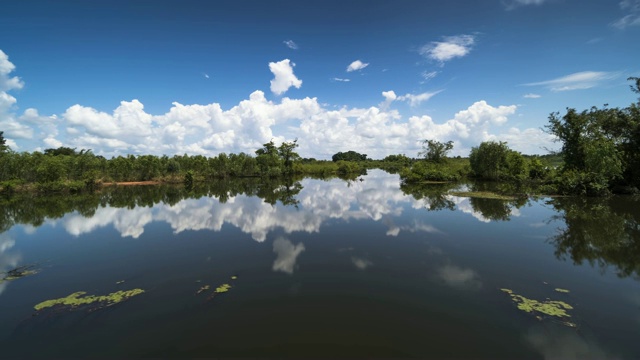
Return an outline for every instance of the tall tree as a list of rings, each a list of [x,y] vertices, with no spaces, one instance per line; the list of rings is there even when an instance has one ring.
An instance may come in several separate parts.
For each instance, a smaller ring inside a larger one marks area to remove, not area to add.
[[[6,144],[6,140],[3,135],[3,131],[0,131],[0,153],[3,153],[9,150],[9,146],[7,145]]]
[[[434,162],[439,163],[446,161],[446,157],[448,152],[453,149],[453,142],[449,141],[445,143],[439,142],[440,141],[426,139],[422,141],[422,151],[419,152],[418,157],[424,157],[426,160]]]

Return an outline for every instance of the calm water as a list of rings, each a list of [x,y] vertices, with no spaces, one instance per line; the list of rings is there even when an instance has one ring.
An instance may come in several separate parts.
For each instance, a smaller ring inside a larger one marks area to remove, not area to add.
[[[35,263],[38,274],[0,283],[0,356],[5,357],[40,356],[366,356],[572,358],[640,358],[640,203],[628,198],[599,199],[546,199],[505,202],[443,195],[449,187],[400,188],[398,176],[372,170],[359,181],[305,179],[299,183],[263,184],[250,181],[220,184],[193,190],[159,187],[108,189],[99,194],[71,197],[2,200],[0,232],[0,272]],[[36,313],[33,305],[80,291],[100,295],[139,287],[147,292],[120,304],[94,311],[84,308]],[[565,301],[575,307],[570,312],[576,329],[548,317],[541,320],[517,309],[502,287],[532,299]],[[210,298],[211,291],[195,294],[204,285],[216,286],[230,282],[231,291]],[[569,289],[570,293],[558,293],[555,288]]]

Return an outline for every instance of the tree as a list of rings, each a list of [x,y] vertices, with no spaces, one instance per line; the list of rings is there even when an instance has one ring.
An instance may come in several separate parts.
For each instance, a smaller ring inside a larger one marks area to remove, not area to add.
[[[278,149],[278,154],[282,159],[284,167],[284,174],[293,174],[293,162],[300,159],[300,157],[298,153],[293,150],[298,147],[297,139],[291,142],[283,142]]]
[[[472,148],[469,158],[471,168],[477,177],[494,180],[505,179],[516,180],[520,180],[528,176],[526,160],[520,153],[509,149],[506,142],[501,142],[490,141],[483,142],[477,147]]]
[[[419,157],[424,157],[426,160],[438,163],[445,162],[447,154],[453,147],[453,142],[451,141],[444,143],[434,140],[429,140],[427,139],[422,141],[422,150],[418,154]]]
[[[6,145],[6,140],[3,135],[3,131],[0,131],[0,154],[5,152],[9,150],[9,146]]]
[[[361,154],[357,152],[350,150],[351,151],[343,152],[339,152],[333,155],[332,157],[332,161],[335,162],[342,160],[347,161],[366,161],[367,159],[367,154]]]
[[[259,149],[255,151],[257,158],[256,158],[261,175],[266,176],[274,177],[278,176],[282,174],[281,161],[278,150],[272,139],[270,142],[263,144],[263,148]]]

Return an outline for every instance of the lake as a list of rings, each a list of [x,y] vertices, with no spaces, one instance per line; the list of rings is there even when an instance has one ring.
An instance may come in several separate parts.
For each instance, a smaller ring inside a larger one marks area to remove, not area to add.
[[[470,184],[400,187],[399,176],[372,169],[368,174],[354,181],[309,179],[281,184],[251,179],[204,185],[194,189],[164,186],[106,188],[95,194],[48,197],[19,197],[5,199],[0,214],[0,271],[5,279],[0,284],[0,354],[4,357],[156,356],[204,357],[227,356],[327,356],[523,358],[640,358],[640,201],[625,196],[605,199],[545,198],[506,201],[449,196],[446,191],[487,186]],[[82,290],[95,301],[71,306],[60,304],[35,310],[43,301],[64,298]],[[134,289],[145,290],[121,302],[107,302],[106,295]],[[11,269],[25,270],[18,278],[7,277]]]

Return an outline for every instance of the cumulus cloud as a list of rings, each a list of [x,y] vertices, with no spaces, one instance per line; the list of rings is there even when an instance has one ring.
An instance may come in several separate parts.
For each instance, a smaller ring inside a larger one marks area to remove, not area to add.
[[[306,249],[302,243],[295,245],[287,239],[279,236],[273,243],[273,250],[277,255],[272,268],[275,271],[280,271],[288,274],[292,274],[295,268],[297,257]]]
[[[347,67],[346,71],[349,72],[357,71],[361,70],[365,68],[370,64],[368,63],[364,63],[360,60],[355,60]]]
[[[624,0],[619,3],[621,10],[625,11],[626,15],[611,23],[611,26],[615,27],[621,30],[631,26],[640,26],[640,0]]]
[[[443,41],[435,41],[423,46],[419,51],[420,54],[432,60],[435,60],[441,63],[451,60],[458,57],[464,57],[470,52],[475,42],[475,37],[472,35],[459,35],[455,36],[448,36],[443,38]]]
[[[575,73],[549,80],[524,84],[526,86],[543,86],[547,87],[552,91],[565,91],[587,89],[597,86],[607,80],[616,79],[619,75],[619,73],[615,72],[583,71]]]
[[[299,48],[297,44],[292,40],[286,40],[282,42],[289,48],[295,50]]]
[[[22,88],[24,84],[20,78],[16,76],[9,76],[15,69],[15,65],[9,61],[9,56],[0,49],[0,92],[9,91],[9,90],[18,89]]]
[[[277,144],[288,139],[299,138],[299,153],[304,157],[328,158],[337,152],[353,150],[377,158],[399,153],[414,154],[420,150],[417,141],[426,138],[442,141],[454,140],[454,155],[467,155],[470,148],[485,140],[508,140],[514,149],[520,151],[531,148],[531,142],[521,137],[534,135],[544,142],[537,144],[540,148],[553,148],[552,142],[535,129],[501,128],[516,111],[516,105],[493,106],[482,100],[455,114],[453,118],[436,120],[427,115],[418,115],[406,118],[389,106],[395,101],[404,101],[413,107],[427,100],[439,92],[399,95],[390,90],[382,93],[385,100],[376,106],[334,108],[326,104],[320,104],[317,98],[294,99],[286,97],[273,101],[267,100],[263,91],[257,90],[231,108],[223,109],[219,103],[201,104],[182,104],[175,101],[165,114],[149,114],[140,100],[123,101],[112,111],[103,111],[76,103],[59,116],[43,116],[35,109],[26,109],[22,115],[13,113],[17,99],[6,92],[0,92],[0,126],[12,149],[31,150],[62,146],[91,149],[97,154],[107,156],[134,154],[170,155],[187,153],[213,156],[223,152],[252,153],[264,143],[273,139]],[[271,82],[273,90],[282,91],[302,83],[293,74],[289,59],[269,64],[277,78]],[[13,69],[5,59],[3,69]],[[556,86],[559,80],[544,83]],[[10,78],[6,70],[3,77]]]
[[[271,82],[271,90],[274,94],[279,95],[283,94],[292,86],[299,89],[302,84],[302,80],[298,79],[293,72],[293,67],[296,65],[288,59],[277,62],[269,62],[269,70],[274,74],[274,78]]]

